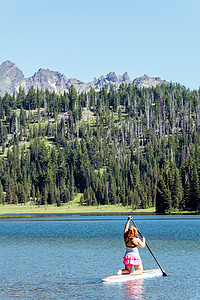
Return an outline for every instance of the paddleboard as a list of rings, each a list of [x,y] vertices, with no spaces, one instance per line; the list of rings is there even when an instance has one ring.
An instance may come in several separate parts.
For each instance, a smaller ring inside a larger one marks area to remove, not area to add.
[[[102,279],[103,282],[121,282],[132,281],[140,279],[150,278],[158,276],[162,276],[163,274],[161,270],[159,269],[153,269],[151,270],[147,270],[143,271],[143,274],[139,275],[130,275],[132,274],[124,275],[116,275],[108,277]]]

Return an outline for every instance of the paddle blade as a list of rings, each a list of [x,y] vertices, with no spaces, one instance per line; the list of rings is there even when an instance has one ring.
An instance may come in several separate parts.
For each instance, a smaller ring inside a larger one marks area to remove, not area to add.
[[[162,270],[163,276],[167,276],[167,275],[164,270]]]

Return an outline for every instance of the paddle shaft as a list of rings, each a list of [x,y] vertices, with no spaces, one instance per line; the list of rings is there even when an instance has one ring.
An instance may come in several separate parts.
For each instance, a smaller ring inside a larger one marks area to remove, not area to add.
[[[146,244],[145,242],[146,246],[153,257],[159,267],[163,274],[163,276],[167,276],[167,275],[161,267],[154,255],[149,247],[147,243]],[[139,234],[140,234],[141,238],[143,238],[143,237],[136,225],[134,221],[132,220],[134,219],[131,219],[134,225],[137,229]]]

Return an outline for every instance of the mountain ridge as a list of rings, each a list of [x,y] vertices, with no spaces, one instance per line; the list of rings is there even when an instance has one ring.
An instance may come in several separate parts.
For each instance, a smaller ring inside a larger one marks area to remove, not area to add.
[[[4,96],[6,92],[12,94],[18,92],[20,86],[25,89],[26,94],[32,85],[36,89],[46,89],[46,88],[52,92],[63,93],[69,89],[72,84],[79,93],[88,91],[92,88],[99,91],[105,84],[109,88],[112,84],[117,90],[122,83],[127,84],[132,82],[138,85],[140,87],[151,87],[166,81],[158,77],[153,78],[145,74],[142,76],[136,78],[132,81],[126,71],[123,75],[118,75],[114,72],[110,72],[104,76],[100,76],[97,80],[96,78],[92,81],[88,82],[84,82],[79,80],[75,78],[68,78],[63,74],[62,74],[57,71],[53,71],[46,69],[41,68],[30,77],[26,78],[25,77],[22,71],[18,68],[16,64],[8,60],[0,64],[0,96]]]

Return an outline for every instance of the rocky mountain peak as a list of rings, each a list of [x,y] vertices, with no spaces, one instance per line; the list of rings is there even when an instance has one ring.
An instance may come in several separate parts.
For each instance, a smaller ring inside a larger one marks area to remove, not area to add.
[[[106,79],[106,80],[114,82],[117,82],[118,80],[118,76],[114,73],[116,72],[111,72],[107,74]]]
[[[127,72],[126,71],[123,75],[123,81],[130,82],[131,80]]]
[[[117,83],[127,82],[125,83],[131,82],[130,78],[127,72],[122,75],[123,76],[119,75],[115,75],[117,74],[115,72],[111,72],[107,74],[105,78],[107,81],[111,81],[111,82],[115,83],[119,82]]]
[[[12,62],[8,60],[7,60],[0,65],[0,95],[3,95],[7,92],[11,94],[15,91],[16,91],[16,86],[17,86],[21,83],[24,78],[24,74],[23,73],[17,66],[17,65]]]
[[[162,79],[159,77],[150,77],[146,74],[143,75],[143,76],[135,78],[133,82],[133,83],[138,85],[140,87],[154,87],[159,84],[166,83],[168,83],[164,80],[160,80]]]
[[[30,88],[32,86],[35,88],[44,89],[48,88],[51,92],[53,91],[58,92],[56,93],[63,92],[67,89],[66,87],[68,80],[64,75],[58,72],[52,71],[51,71],[48,69],[44,69],[40,68],[33,76],[24,80],[22,84],[21,84],[25,91],[27,92]]]

